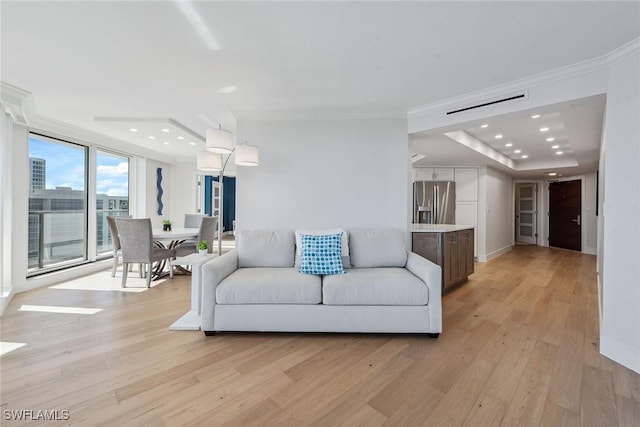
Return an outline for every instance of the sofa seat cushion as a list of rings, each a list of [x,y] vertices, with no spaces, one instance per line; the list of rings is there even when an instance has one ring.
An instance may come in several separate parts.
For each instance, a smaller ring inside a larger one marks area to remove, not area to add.
[[[405,268],[355,268],[342,275],[324,276],[322,289],[324,305],[427,305],[429,297],[427,285]]]
[[[220,283],[216,289],[216,304],[321,304],[322,293],[320,276],[300,274],[296,268],[239,268]]]

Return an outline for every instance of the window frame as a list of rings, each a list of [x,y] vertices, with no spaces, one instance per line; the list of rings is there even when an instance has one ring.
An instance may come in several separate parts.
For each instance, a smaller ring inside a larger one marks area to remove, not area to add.
[[[113,256],[113,252],[104,252],[98,255],[97,240],[97,152],[109,154],[127,159],[129,167],[127,176],[129,189],[128,194],[129,213],[131,214],[133,204],[132,185],[132,175],[134,163],[134,155],[116,150],[111,148],[55,133],[33,128],[28,128],[28,139],[33,136],[75,146],[83,148],[85,153],[85,182],[84,225],[85,254],[84,259],[76,262],[71,262],[44,268],[31,269],[27,267],[26,275],[27,279],[54,272],[68,269],[109,259]],[[27,242],[29,237],[29,230],[27,226]],[[30,212],[27,203],[27,214]],[[28,258],[28,253],[24,255]]]
[[[131,209],[132,205],[131,200],[131,179],[133,159],[131,155],[124,154],[111,149],[106,149],[103,147],[95,146],[93,155],[94,165],[93,169],[94,173],[94,177],[93,181],[94,189],[93,195],[94,199],[93,204],[95,225],[94,232],[96,240],[94,246],[95,255],[94,257],[96,261],[113,258],[113,250],[102,252],[98,252],[97,237],[97,193],[97,171],[98,163],[97,159],[98,153],[120,157],[126,159],[128,163],[127,181],[128,181],[127,201],[128,205],[127,211],[131,216]],[[109,200],[106,207],[104,205],[102,210],[109,210]]]

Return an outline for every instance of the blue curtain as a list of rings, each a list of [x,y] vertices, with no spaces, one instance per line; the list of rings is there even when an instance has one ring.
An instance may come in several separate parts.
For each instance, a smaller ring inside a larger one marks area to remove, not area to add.
[[[233,231],[233,222],[235,219],[236,177],[225,177],[223,179],[223,186],[224,190],[223,195],[223,225],[225,231]],[[218,182],[219,177],[205,176],[205,215],[211,215],[212,209],[211,203],[212,187],[212,181]]]

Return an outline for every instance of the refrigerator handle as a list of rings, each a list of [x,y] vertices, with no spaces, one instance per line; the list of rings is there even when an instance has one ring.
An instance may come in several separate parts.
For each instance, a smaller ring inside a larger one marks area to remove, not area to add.
[[[433,219],[433,224],[438,224],[439,222],[439,207],[438,203],[439,199],[439,189],[437,185],[433,185],[433,212],[434,210]]]

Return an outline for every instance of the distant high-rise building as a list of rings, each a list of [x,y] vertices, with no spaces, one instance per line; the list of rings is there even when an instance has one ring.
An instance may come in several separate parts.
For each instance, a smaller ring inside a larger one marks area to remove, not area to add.
[[[39,158],[30,157],[30,192],[33,193],[37,190],[41,190],[45,189],[46,183],[46,160]]]

